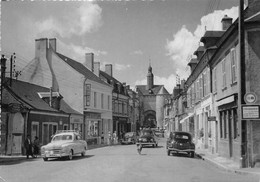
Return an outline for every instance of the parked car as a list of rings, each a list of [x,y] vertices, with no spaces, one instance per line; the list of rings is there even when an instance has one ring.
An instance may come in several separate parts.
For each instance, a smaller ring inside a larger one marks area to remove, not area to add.
[[[75,155],[80,154],[84,156],[87,149],[87,142],[84,140],[82,140],[81,136],[78,132],[69,130],[65,130],[67,131],[58,131],[52,138],[51,142],[48,144],[41,147],[41,157],[42,155],[44,161],[46,161],[50,158],[59,158],[66,157],[70,160],[72,160],[74,154]]]
[[[169,136],[169,138],[167,138],[166,146],[167,154],[168,155],[176,153],[186,153],[191,156],[190,157],[194,158],[195,154],[195,145],[192,140],[192,136],[190,133],[186,132],[171,132]]]
[[[136,132],[127,132],[127,134],[126,132],[121,140],[121,144],[135,144],[137,139],[137,137]]]
[[[145,129],[146,130],[141,130],[140,133],[140,135],[138,139],[137,144],[142,144],[140,145],[144,146],[150,145],[154,147],[156,146],[157,148],[158,144],[158,137],[156,136],[155,135],[153,130]]]

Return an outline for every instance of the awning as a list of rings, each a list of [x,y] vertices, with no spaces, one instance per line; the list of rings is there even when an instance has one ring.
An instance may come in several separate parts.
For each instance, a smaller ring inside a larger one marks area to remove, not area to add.
[[[230,103],[235,101],[235,98],[233,94],[232,96],[230,96],[217,102],[216,105],[219,106]]]
[[[189,115],[184,118],[180,120],[180,123],[186,122],[184,121],[186,120],[190,117],[194,115],[194,113],[189,113],[187,114]]]

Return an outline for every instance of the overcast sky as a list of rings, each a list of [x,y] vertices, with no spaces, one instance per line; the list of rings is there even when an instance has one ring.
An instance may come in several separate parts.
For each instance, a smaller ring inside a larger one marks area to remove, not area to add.
[[[146,84],[146,78],[150,58],[155,80],[155,84],[165,85],[166,89],[171,93],[173,88],[176,84],[176,73],[183,79],[187,78],[190,72],[187,66],[190,57],[198,47],[200,38],[205,32],[205,30],[221,30],[221,20],[226,14],[234,20],[238,17],[238,0],[146,0],[140,1],[136,0],[108,1],[32,1],[27,0],[18,2],[14,1],[1,3],[1,42],[2,54],[9,55],[15,52],[17,56],[17,69],[24,66],[34,58],[35,50],[35,39],[42,38],[57,38],[57,51],[80,62],[84,62],[84,54],[90,52],[95,53],[95,61],[101,62],[101,69],[104,69],[104,65],[109,63],[113,64],[113,76],[121,82],[125,82],[133,88],[139,84]]]

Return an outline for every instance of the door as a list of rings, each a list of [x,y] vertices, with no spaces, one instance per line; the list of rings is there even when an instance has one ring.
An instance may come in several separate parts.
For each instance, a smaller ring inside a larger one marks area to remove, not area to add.
[[[231,158],[233,155],[233,147],[232,132],[233,114],[230,109],[228,112],[228,116],[227,116],[228,118],[227,123],[228,121],[228,132],[229,148],[229,157]]]

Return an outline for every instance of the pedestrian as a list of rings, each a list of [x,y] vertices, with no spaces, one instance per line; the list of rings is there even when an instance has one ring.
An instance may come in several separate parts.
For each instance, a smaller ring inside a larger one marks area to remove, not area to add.
[[[101,144],[104,144],[104,133],[102,131],[101,138]]]
[[[137,143],[137,150],[140,155],[141,155],[142,148],[142,144],[141,143]]]
[[[117,138],[116,131],[114,131],[113,136],[113,144],[117,144]]]
[[[33,143],[33,145],[34,153],[32,153],[36,156],[39,155],[40,147],[39,140],[37,136],[36,135]]]
[[[30,138],[30,135],[27,135],[27,137],[24,142],[24,146],[26,150],[26,155],[28,160],[30,154],[34,159],[34,156],[32,150],[32,146],[33,146],[32,142]]]
[[[111,137],[112,139],[111,133],[112,132],[108,131],[108,145],[111,145]]]

